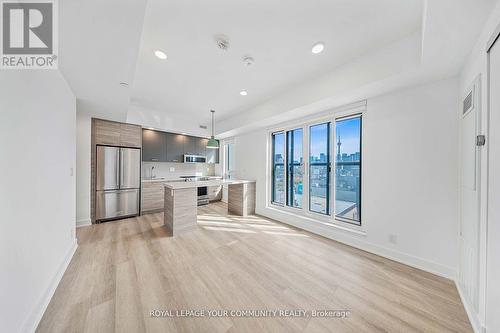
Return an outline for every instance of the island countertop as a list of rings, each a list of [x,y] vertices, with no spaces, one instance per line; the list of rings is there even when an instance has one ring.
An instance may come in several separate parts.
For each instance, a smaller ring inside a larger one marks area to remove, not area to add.
[[[164,187],[172,190],[181,189],[191,188],[217,186],[242,184],[253,183],[257,182],[253,180],[248,180],[226,179],[212,179],[214,180],[200,181],[176,182],[165,182]]]

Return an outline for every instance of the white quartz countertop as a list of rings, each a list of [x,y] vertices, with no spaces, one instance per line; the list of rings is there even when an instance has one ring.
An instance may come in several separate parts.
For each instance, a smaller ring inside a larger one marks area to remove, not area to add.
[[[172,178],[158,177],[160,178],[148,179],[144,179],[140,180],[144,183],[159,182],[184,182],[186,181],[182,178]],[[210,180],[219,180],[223,178],[220,176],[201,176],[210,178]]]
[[[176,190],[177,189],[181,189],[190,188],[216,186],[236,184],[254,183],[255,181],[251,180],[247,180],[225,179],[212,179],[214,180],[203,181],[199,181],[177,182],[168,182],[164,184],[165,188]]]

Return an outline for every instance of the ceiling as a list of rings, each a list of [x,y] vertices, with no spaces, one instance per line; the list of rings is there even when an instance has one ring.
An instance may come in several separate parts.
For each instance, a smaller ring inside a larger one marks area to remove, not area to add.
[[[198,127],[210,123],[210,109],[216,109],[217,132],[221,137],[235,134],[237,128],[262,126],[285,119],[285,114],[294,117],[335,105],[350,102],[403,86],[458,73],[492,8],[499,0],[287,0],[256,0],[248,1],[226,0],[121,0],[118,7],[115,0],[65,0],[60,3],[60,68],[77,97],[77,111],[112,120],[135,122],[145,126],[206,136],[209,132]],[[225,34],[231,43],[226,52],[217,48],[213,37],[218,34]],[[311,54],[311,46],[318,41],[325,42],[325,50],[319,54]],[[256,60],[253,66],[245,66],[241,59],[248,54]],[[164,51],[169,59],[161,60],[153,55],[156,49]],[[238,95],[241,89],[249,91],[247,96]]]
[[[285,3],[280,0],[261,0],[245,1],[223,0],[204,1],[188,0],[149,0],[147,5],[139,53],[131,95],[134,103],[169,113],[191,114],[205,124],[209,119],[209,109],[216,109],[218,120],[263,102],[289,87],[329,71],[355,57],[399,39],[421,28],[422,5],[420,0],[336,0],[290,0]],[[214,38],[218,34],[226,35],[231,43],[229,49],[224,51],[217,48]],[[324,52],[316,55],[311,53],[311,48],[318,40],[326,44]],[[256,60],[253,66],[245,66],[241,59],[246,55],[250,55]],[[158,49],[164,51],[169,58],[165,61],[155,58],[154,51]],[[243,89],[248,91],[248,95],[243,97],[238,93]]]

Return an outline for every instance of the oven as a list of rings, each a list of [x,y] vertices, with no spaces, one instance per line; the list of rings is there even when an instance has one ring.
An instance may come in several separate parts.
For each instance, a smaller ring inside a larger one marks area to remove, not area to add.
[[[198,187],[197,190],[197,195],[198,193],[197,200],[197,205],[200,206],[209,204],[208,188],[205,186],[201,187]]]

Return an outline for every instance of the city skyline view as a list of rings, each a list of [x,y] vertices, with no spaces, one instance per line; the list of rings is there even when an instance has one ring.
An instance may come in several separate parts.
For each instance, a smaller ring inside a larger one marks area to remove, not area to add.
[[[308,172],[309,180],[309,210],[328,216],[331,212],[329,205],[330,177],[330,168],[335,164],[334,177],[335,203],[333,209],[334,215],[360,223],[361,207],[361,197],[360,193],[361,185],[360,169],[361,163],[361,116],[351,118],[340,119],[335,122],[336,137],[333,143],[330,142],[332,129],[330,122],[310,126],[308,143],[309,147],[309,168]],[[304,171],[303,164],[303,129],[299,129],[273,134],[273,202],[298,208],[302,208],[303,184]],[[288,156],[294,156],[289,161],[285,161],[285,150]],[[285,164],[287,165],[288,175],[288,180],[285,179]],[[330,155],[332,150],[334,158]]]

